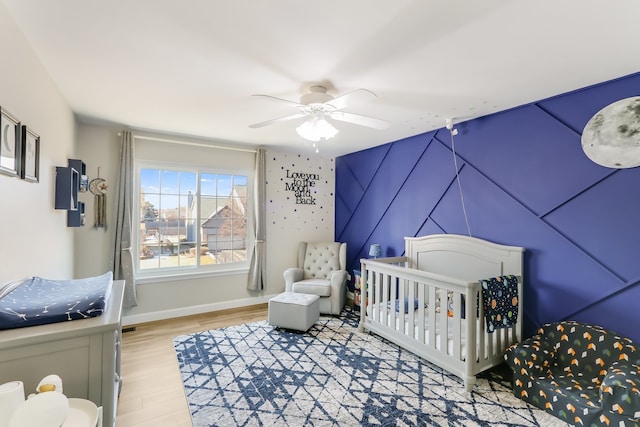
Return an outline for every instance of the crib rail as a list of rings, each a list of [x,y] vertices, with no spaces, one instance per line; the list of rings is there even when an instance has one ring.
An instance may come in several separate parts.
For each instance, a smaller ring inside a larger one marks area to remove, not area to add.
[[[464,381],[473,383],[477,373],[501,362],[504,349],[510,344],[518,340],[518,328],[514,326],[489,333],[485,332],[481,286],[478,281],[468,281],[409,268],[410,260],[406,257],[361,259],[362,291],[360,330],[367,329],[404,347],[424,358],[461,377]]]

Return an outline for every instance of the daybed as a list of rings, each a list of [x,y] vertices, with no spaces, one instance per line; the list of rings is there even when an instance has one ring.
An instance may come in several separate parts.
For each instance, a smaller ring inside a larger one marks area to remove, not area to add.
[[[367,285],[363,291],[360,328],[377,334],[437,365],[462,379],[466,390],[471,392],[477,374],[503,362],[504,350],[513,343],[520,341],[522,328],[522,282],[523,248],[501,245],[476,238],[458,235],[440,234],[405,239],[405,256],[361,260],[362,283]],[[509,311],[501,317],[490,319],[493,314],[485,309],[481,280],[495,278],[501,286],[509,282],[513,295],[508,299]]]
[[[515,396],[573,425],[640,426],[640,352],[630,339],[619,336],[600,327],[571,321],[543,325],[536,335],[510,347],[505,354],[505,359],[514,372],[513,381],[513,391]]]

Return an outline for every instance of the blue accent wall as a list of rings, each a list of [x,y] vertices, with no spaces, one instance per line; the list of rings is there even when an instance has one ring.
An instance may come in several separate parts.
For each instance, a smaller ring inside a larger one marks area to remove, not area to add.
[[[615,101],[640,94],[640,73],[456,125],[459,132],[452,144],[450,132],[445,128],[336,158],[335,240],[347,242],[349,269],[359,268],[359,259],[367,256],[370,243],[381,243],[384,256],[403,255],[404,237],[439,233],[468,234],[454,164],[454,151],[470,228],[473,236],[505,244],[525,247],[525,294],[523,299],[525,336],[532,335],[537,327],[547,322],[569,319],[599,324],[640,342],[640,168],[612,169],[600,166],[587,159],[581,148],[581,133],[588,120],[603,107]]]

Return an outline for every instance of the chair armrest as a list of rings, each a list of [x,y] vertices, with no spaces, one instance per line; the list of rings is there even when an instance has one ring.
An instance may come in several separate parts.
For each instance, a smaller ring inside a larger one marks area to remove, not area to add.
[[[348,275],[346,270],[337,270],[333,271],[329,277],[331,289],[331,314],[339,315],[346,302],[346,284]]]
[[[303,279],[304,275],[303,269],[299,268],[287,268],[283,274],[285,282],[285,292],[291,292],[293,283],[299,281]]]
[[[538,377],[552,367],[555,356],[554,349],[550,342],[537,336],[534,336],[519,343],[513,344],[505,351],[504,358],[507,363],[512,369],[514,373],[514,378],[533,378]]]
[[[332,272],[329,278],[331,282],[332,294],[334,289],[339,291],[343,284],[346,288],[347,276],[347,270],[337,270]]]
[[[608,368],[599,390],[603,410],[609,412],[613,413],[614,419],[632,419],[637,418],[640,411],[640,365],[629,363],[625,361],[620,362],[615,362]]]

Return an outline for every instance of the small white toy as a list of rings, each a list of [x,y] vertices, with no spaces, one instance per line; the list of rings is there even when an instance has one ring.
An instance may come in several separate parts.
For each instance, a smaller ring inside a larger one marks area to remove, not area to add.
[[[41,393],[51,391],[55,391],[63,394],[63,387],[61,378],[57,375],[53,374],[45,377],[40,381],[36,389],[36,393]]]
[[[58,375],[48,375],[40,381],[36,389],[36,392],[29,395],[26,401],[15,410],[9,422],[9,427],[58,427],[62,425],[67,417],[69,410],[69,402],[67,397],[63,393],[62,381]]]

